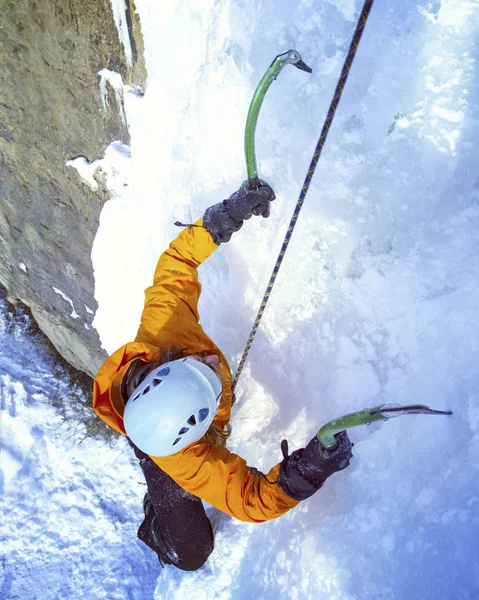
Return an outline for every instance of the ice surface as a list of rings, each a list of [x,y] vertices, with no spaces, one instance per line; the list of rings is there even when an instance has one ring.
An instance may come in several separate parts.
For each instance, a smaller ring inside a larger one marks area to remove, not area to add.
[[[124,99],[124,87],[122,78],[120,74],[114,71],[107,69],[102,69],[98,74],[100,77],[99,85],[102,103],[105,110],[109,105],[107,83],[113,88],[115,96],[116,103],[122,122],[126,125],[126,121],[123,103]]]
[[[126,5],[125,0],[110,0],[110,2],[119,38],[124,48],[127,64],[130,68],[132,64],[132,52],[130,36],[126,16]]]
[[[77,462],[71,481],[80,488],[84,471],[95,489],[86,499],[109,497],[101,511],[98,537],[91,537],[92,522],[87,514],[73,563],[88,577],[80,591],[86,597],[266,599],[383,600],[476,598],[479,580],[475,563],[479,530],[479,366],[479,202],[476,147],[479,131],[476,31],[479,25],[478,1],[437,0],[423,4],[386,0],[375,3],[324,151],[238,388],[230,448],[264,471],[280,460],[280,439],[289,438],[291,450],[303,446],[320,426],[334,417],[380,403],[421,403],[455,412],[453,418],[413,416],[351,431],[355,455],[350,467],[327,482],[321,491],[284,517],[260,526],[240,523],[211,510],[216,549],[202,571],[186,574],[169,567],[162,571],[135,540],[143,492],[129,468],[130,451],[119,445],[113,454],[97,445],[66,454]],[[136,1],[144,31],[148,79],[145,96],[124,93],[126,117],[131,135],[131,154],[124,147],[108,177],[113,197],[104,207],[93,253],[98,309],[94,322],[109,352],[135,336],[146,288],[159,255],[178,231],[172,223],[199,218],[208,206],[230,195],[244,179],[243,132],[249,102],[257,83],[275,55],[294,47],[314,70],[311,75],[286,67],[266,96],[256,131],[259,174],[273,184],[277,194],[269,220],[252,219],[199,269],[203,290],[200,307],[202,325],[236,367],[296,202],[355,24],[358,2],[247,0],[241,3],[207,0],[200,3]],[[31,459],[63,493],[56,503],[85,506],[44,461],[52,458],[36,452]],[[66,522],[50,520],[47,528],[60,538]],[[98,565],[103,555],[110,566],[107,580]],[[35,481],[27,476],[22,483],[30,493]],[[142,576],[146,581],[142,596],[137,589]]]
[[[478,193],[475,160],[478,114],[472,98],[477,87],[475,40],[479,4],[445,0],[422,5],[388,1],[375,4],[317,171],[240,384],[230,447],[264,470],[279,459],[279,442],[286,436],[293,448],[302,446],[321,425],[335,416],[384,402],[421,403],[454,410],[454,418],[414,416],[351,432],[355,455],[351,468],[331,480],[316,496],[278,521],[258,527],[238,524],[221,515],[215,522],[216,548],[204,571],[187,577],[175,572],[159,578],[155,597],[286,598],[473,598],[478,582],[470,563],[477,532],[477,421],[470,417],[478,397],[479,265]],[[177,233],[173,221],[192,222],[210,205],[234,192],[244,178],[243,127],[253,90],[275,54],[294,47],[313,68],[313,75],[286,68],[269,90],[257,126],[257,152],[260,175],[272,183],[278,195],[269,220],[253,219],[199,269],[204,291],[199,308],[203,326],[236,367],[277,255],[315,145],[355,24],[358,2],[203,2],[199,5],[171,2],[160,5],[141,0],[136,3],[144,26],[148,77],[146,96],[125,103],[131,137],[131,202],[120,207],[129,229],[131,251],[108,274],[120,286],[128,271],[129,293],[149,285],[158,255]],[[142,306],[143,295],[122,297],[113,286],[100,302],[102,317],[94,321],[105,343],[116,326],[116,344],[129,342]],[[122,237],[113,198],[109,218],[102,219],[98,254],[111,265]],[[177,41],[188,38],[187,49]]]

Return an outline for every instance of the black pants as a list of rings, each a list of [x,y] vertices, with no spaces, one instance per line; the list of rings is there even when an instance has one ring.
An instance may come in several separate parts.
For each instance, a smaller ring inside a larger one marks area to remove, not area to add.
[[[152,506],[138,530],[138,538],[157,553],[158,557],[162,563],[172,564],[182,570],[189,571],[197,570],[206,562],[214,547],[214,539],[211,525],[200,499],[184,490],[152,461],[150,457],[140,450],[128,439],[139,461],[145,477],[149,496],[151,500]]]

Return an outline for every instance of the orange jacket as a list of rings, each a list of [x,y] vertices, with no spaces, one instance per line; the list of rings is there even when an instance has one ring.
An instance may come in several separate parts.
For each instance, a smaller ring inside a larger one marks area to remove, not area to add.
[[[223,380],[223,392],[218,411],[213,423],[222,429],[230,420],[232,394],[231,372],[225,357],[205,333],[199,323],[198,304],[201,289],[196,268],[217,248],[209,233],[203,228],[201,219],[195,227],[190,227],[182,231],[160,258],[155,271],[153,285],[145,290],[145,303],[140,325],[135,341],[127,344],[112,354],[99,371],[94,381],[93,407],[98,416],[119,432],[125,434],[123,422],[123,404],[120,393],[121,380],[132,361],[139,358],[147,362],[156,360],[162,350],[170,347],[182,350],[184,355],[206,352],[220,357],[219,371]],[[168,457],[151,457],[154,462],[183,488],[224,512],[244,521],[261,522],[279,517],[300,502],[289,497],[276,483],[280,465],[274,466],[266,476],[247,466],[245,460],[223,448],[219,448],[201,440]]]

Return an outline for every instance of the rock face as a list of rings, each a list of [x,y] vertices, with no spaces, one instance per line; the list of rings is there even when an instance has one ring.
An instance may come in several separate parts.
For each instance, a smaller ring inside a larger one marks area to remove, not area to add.
[[[120,40],[109,0],[48,0],[2,0],[0,30],[0,282],[7,290],[11,301],[20,300],[30,308],[35,319],[63,357],[74,366],[93,376],[107,356],[91,323],[96,309],[91,251],[102,207],[110,195],[102,182],[95,192],[80,179],[76,170],[65,165],[66,161],[83,155],[90,162],[103,157],[105,148],[114,140],[129,141],[128,132],[121,119],[113,90],[109,90],[109,107],[104,108],[99,89],[99,71],[104,68],[121,73],[124,82],[142,88],[146,76],[139,23],[132,2],[126,2],[125,24],[128,28],[131,45],[131,59]]]

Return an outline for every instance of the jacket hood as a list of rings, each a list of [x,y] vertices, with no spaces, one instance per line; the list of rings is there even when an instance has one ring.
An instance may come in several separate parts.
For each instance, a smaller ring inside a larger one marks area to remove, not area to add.
[[[93,384],[93,409],[98,416],[118,432],[126,434],[123,422],[123,415],[124,407],[120,391],[121,382],[131,363],[136,359],[140,359],[146,362],[150,362],[159,359],[160,349],[149,344],[137,342],[127,344],[119,349],[110,356],[98,372]]]

